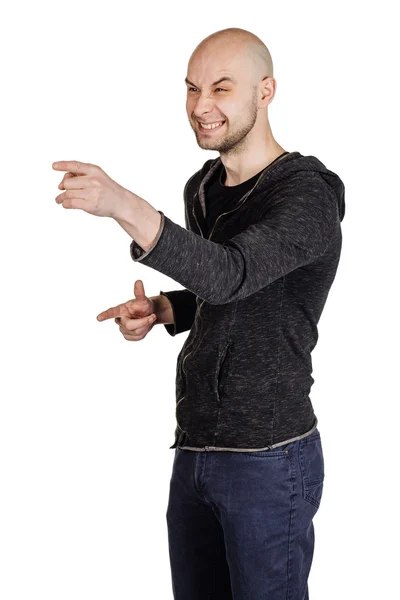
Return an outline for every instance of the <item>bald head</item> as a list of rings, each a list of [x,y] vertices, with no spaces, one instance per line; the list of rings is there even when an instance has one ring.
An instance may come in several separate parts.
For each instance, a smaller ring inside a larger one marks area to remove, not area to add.
[[[273,62],[269,51],[265,44],[254,34],[249,31],[238,28],[227,28],[213,33],[202,40],[194,50],[189,60],[189,67],[194,61],[206,59],[210,57],[219,62],[225,56],[235,56],[241,61],[245,60],[247,63],[250,82],[252,86],[256,86],[265,76],[273,77]]]
[[[237,28],[230,28],[215,32],[201,41],[192,53],[188,63],[188,72],[185,81],[187,85],[186,111],[200,147],[215,150],[226,156],[248,152],[249,145],[254,144],[257,148],[254,155],[258,155],[258,144],[262,149],[266,136],[272,139],[268,117],[268,105],[272,102],[276,87],[271,56],[265,44],[255,35],[249,31]],[[204,125],[219,125],[208,131]]]

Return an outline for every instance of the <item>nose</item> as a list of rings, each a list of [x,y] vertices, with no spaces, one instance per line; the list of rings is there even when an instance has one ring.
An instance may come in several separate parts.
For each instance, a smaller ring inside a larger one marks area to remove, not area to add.
[[[192,111],[197,120],[201,120],[204,116],[212,113],[213,107],[213,102],[209,96],[200,95],[197,100],[195,106]]]

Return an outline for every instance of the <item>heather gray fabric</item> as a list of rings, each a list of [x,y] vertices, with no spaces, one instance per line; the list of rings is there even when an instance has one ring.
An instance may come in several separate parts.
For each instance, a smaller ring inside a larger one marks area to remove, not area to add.
[[[199,225],[203,231],[204,237],[208,237],[213,227],[216,220],[222,213],[227,212],[233,209],[244,194],[248,192],[254,185],[261,174],[261,170],[255,175],[238,185],[230,186],[225,186],[226,171],[222,162],[218,166],[220,167],[213,172],[212,177],[208,178],[207,184],[204,188],[206,207],[206,214],[204,219],[202,213],[196,213],[199,220]],[[166,292],[161,291],[160,294],[168,297],[172,306],[174,318],[174,323],[164,325],[169,334],[173,336],[183,331],[190,329],[193,323],[197,307],[196,300],[197,296],[188,290],[177,290]],[[279,160],[289,152],[284,152],[274,160]]]
[[[344,185],[340,178],[315,157],[292,152],[265,169],[252,189],[243,196],[231,211],[219,215],[207,239],[199,223],[204,221],[206,210],[204,187],[208,179],[220,165],[220,158],[208,160],[187,182],[184,190],[185,228],[175,223],[160,211],[162,218],[160,229],[152,247],[146,253],[133,240],[130,247],[132,259],[153,268],[177,281],[186,289],[163,293],[172,301],[176,322],[169,330],[171,336],[191,328],[177,359],[176,386],[176,425],[174,448],[250,451],[267,449],[310,434],[318,423],[309,395],[313,383],[311,353],[318,340],[317,326],[338,266],[342,243],[341,222],[345,214]]]

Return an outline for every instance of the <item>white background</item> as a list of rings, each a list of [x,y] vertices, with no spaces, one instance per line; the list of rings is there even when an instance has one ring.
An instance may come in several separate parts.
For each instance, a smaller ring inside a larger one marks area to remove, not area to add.
[[[142,279],[148,296],[183,286],[129,257],[130,236],[111,219],[96,217],[80,210],[67,210],[54,202],[62,175],[52,170],[52,161],[74,159],[99,165],[113,178],[184,227],[183,185],[207,160],[219,154],[199,149],[185,112],[187,62],[196,45],[213,31],[238,26],[257,34],[271,50],[278,90],[268,112],[274,138],[286,149],[316,156],[343,179],[346,187],[346,214],[342,224],[343,248],[338,272],[320,321],[318,345],[313,352],[314,384],[311,393],[324,449],[326,476],[322,504],[315,518],[315,553],[309,580],[310,600],[340,600],[392,598],[396,595],[399,533],[396,487],[398,478],[399,333],[397,280],[399,251],[398,122],[398,29],[393,2],[269,2],[136,3],[135,2],[16,2],[0,9],[1,76],[1,290],[0,539],[0,596],[2,600],[125,600],[130,598],[172,600],[166,519],[175,425],[175,364],[187,332],[172,338],[160,324],[141,342],[126,342],[113,320],[99,323],[96,314],[133,297],[134,280]]]

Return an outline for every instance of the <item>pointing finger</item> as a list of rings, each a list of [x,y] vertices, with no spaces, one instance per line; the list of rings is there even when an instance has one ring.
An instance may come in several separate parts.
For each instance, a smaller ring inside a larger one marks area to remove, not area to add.
[[[124,316],[122,309],[122,305],[118,305],[118,306],[110,308],[102,312],[98,315],[97,316],[97,320],[100,321],[106,320],[112,318]],[[124,312],[126,313],[126,309]]]

